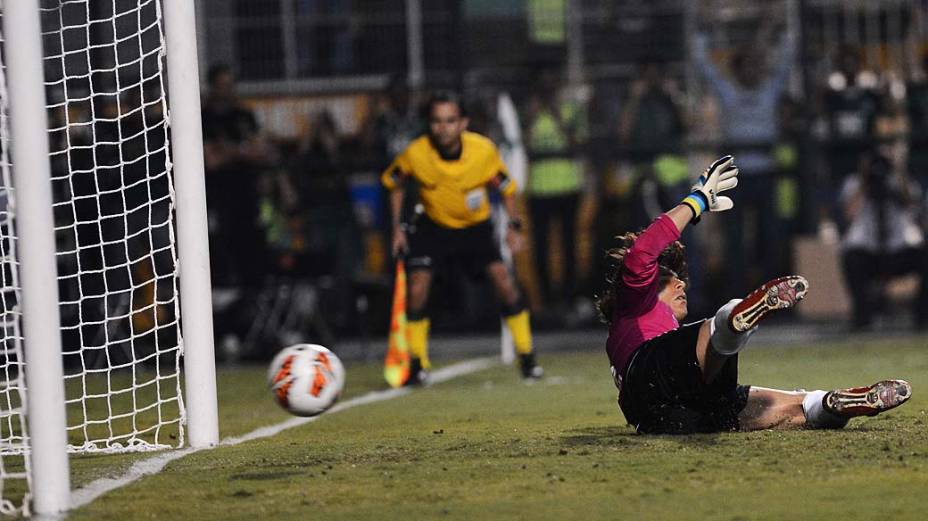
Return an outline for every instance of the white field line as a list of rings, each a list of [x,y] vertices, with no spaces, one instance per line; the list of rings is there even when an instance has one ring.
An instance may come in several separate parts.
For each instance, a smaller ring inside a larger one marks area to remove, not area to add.
[[[181,449],[163,453],[133,464],[122,476],[111,478],[101,478],[71,492],[71,508],[78,508],[88,504],[104,494],[132,483],[143,477],[158,473],[169,463],[193,453],[218,447],[231,446],[245,442],[276,435],[284,430],[303,425],[314,421],[320,417],[296,417],[278,424],[259,428],[242,436],[225,438],[215,447]],[[498,357],[487,357],[474,359],[458,363],[433,371],[430,375],[430,383],[441,383],[471,373],[486,369],[498,363]],[[400,388],[372,392],[337,404],[323,415],[330,415],[354,407],[391,399],[411,393],[410,388]]]

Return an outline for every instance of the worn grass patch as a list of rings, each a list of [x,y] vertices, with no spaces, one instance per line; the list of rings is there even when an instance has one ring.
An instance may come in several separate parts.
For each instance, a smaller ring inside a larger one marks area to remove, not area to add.
[[[707,519],[732,520],[791,519],[924,519],[928,504],[928,415],[928,345],[924,339],[856,344],[750,349],[741,356],[742,382],[772,387],[809,389],[864,384],[886,377],[906,378],[916,389],[910,404],[883,416],[858,420],[842,431],[770,431],[687,436],[637,436],[620,417],[605,355],[599,352],[543,355],[547,378],[535,384],[521,383],[512,367],[497,367],[418,391],[398,399],[356,407],[266,439],[200,452],[173,462],[164,471],[106,495],[70,515],[68,519],[379,519]],[[220,372],[221,431],[224,438],[287,419],[264,389],[264,367]],[[124,465],[128,457],[73,457],[75,486]],[[383,387],[378,366],[349,368],[347,394],[356,395]]]

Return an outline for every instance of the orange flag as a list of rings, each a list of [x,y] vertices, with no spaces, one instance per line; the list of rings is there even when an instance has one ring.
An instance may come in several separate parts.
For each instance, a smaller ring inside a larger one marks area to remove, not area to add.
[[[408,342],[408,336],[406,312],[406,274],[403,259],[397,261],[388,345],[385,359],[384,376],[389,385],[394,388],[400,387],[408,380],[410,372],[410,360]]]

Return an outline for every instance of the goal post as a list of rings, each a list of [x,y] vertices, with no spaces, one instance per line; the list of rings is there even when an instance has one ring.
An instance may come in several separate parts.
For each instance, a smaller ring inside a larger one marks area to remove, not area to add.
[[[0,273],[0,514],[53,514],[67,510],[71,502],[68,453],[116,453],[217,445],[219,440],[205,187],[194,3],[188,0],[0,0]],[[14,479],[26,481],[24,486],[5,486]]]
[[[169,88],[169,107],[173,133],[172,142],[179,250],[181,305],[182,318],[185,325],[185,384],[187,400],[189,442],[194,448],[218,444],[218,417],[216,387],[206,200],[205,189],[195,12],[194,2],[187,0],[164,0]]]
[[[14,163],[21,166],[13,169],[18,235],[29,239],[18,242],[22,319],[27,395],[24,400],[29,434],[34,510],[39,514],[61,512],[69,507],[70,483],[66,447],[66,426],[57,278],[48,136],[45,104],[43,68],[37,65],[43,62],[38,0],[7,0],[2,3],[5,49],[16,49],[4,53],[10,114],[11,150]]]

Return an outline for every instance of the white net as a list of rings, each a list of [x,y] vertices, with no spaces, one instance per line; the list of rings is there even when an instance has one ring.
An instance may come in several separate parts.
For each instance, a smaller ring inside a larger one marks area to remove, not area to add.
[[[174,195],[168,146],[169,126],[165,96],[164,45],[161,10],[158,0],[40,0],[58,273],[69,448],[70,452],[116,452],[149,450],[182,446],[185,415],[180,388],[181,337],[179,328],[178,275],[174,235]],[[10,175],[17,162],[9,156],[8,100],[3,62],[0,54],[0,277],[0,350],[0,514],[28,511],[29,485],[29,451],[26,433],[20,301],[16,252],[15,201]],[[3,53],[17,52],[4,46]]]
[[[164,52],[160,5],[154,0],[43,0],[41,6],[57,256],[70,451],[116,452],[182,446],[184,410],[180,390],[180,345],[176,256],[173,226],[173,186],[171,182],[163,66]],[[22,368],[13,196],[6,188],[11,187],[5,84],[0,84],[3,185],[0,189],[0,255],[2,259],[2,345],[0,401],[0,486],[6,487],[13,478],[27,479],[23,460],[25,441]],[[3,502],[0,509],[12,508],[12,503]],[[9,459],[18,453],[19,463]]]
[[[57,234],[60,303],[70,446],[73,451],[105,451],[146,450],[182,445],[184,412],[180,389],[180,346],[176,256],[173,223],[174,194],[170,171],[164,66],[165,48],[160,4],[155,0],[42,0],[42,17],[55,221]]]
[[[15,200],[11,180],[11,166],[9,158],[9,118],[5,62],[0,51],[0,285],[0,373],[0,514],[11,515],[20,512],[23,506],[28,504],[29,476],[28,468],[27,434],[24,401],[25,385],[23,372],[22,339],[20,328],[20,291],[14,221]],[[0,29],[0,50],[4,40]]]

